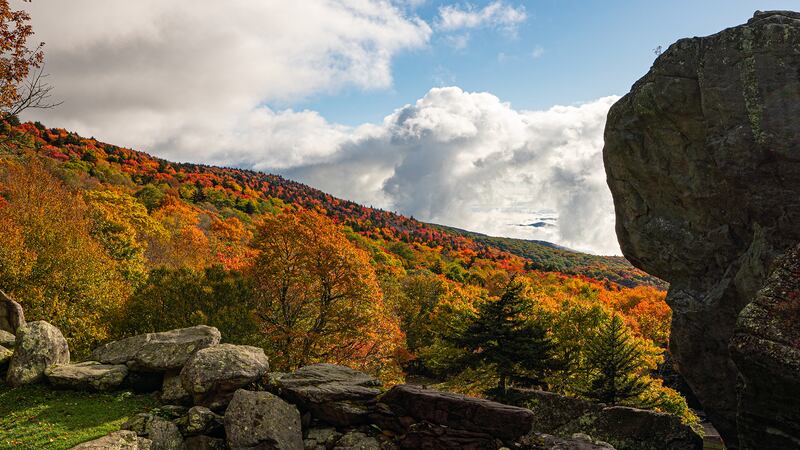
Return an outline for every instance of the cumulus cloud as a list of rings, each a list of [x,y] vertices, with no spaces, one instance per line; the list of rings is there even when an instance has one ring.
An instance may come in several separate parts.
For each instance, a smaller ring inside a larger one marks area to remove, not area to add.
[[[601,153],[605,115],[614,98],[605,98],[579,105],[555,107],[545,111],[518,111],[489,93],[467,93],[456,87],[433,88],[422,98],[391,113],[380,123],[352,127],[331,123],[315,111],[297,111],[274,105],[347,87],[381,89],[392,85],[391,61],[398,52],[426,46],[433,30],[407,11],[417,1],[347,0],[260,1],[234,0],[227,2],[90,0],[38,0],[30,4],[38,39],[47,41],[48,68],[63,106],[25,117],[68,128],[118,144],[146,150],[169,159],[250,168],[281,173],[320,188],[335,195],[428,220],[490,234],[550,240],[573,248],[601,253],[618,253],[610,193],[605,184]],[[482,26],[504,28],[523,22],[525,11],[496,1],[485,7],[442,8],[440,26],[454,33]],[[542,221],[553,226],[525,226]]]
[[[496,0],[481,8],[468,4],[462,6],[454,5],[446,5],[439,8],[439,19],[437,25],[441,31],[453,31],[486,27],[513,31],[521,23],[528,19],[524,6],[515,7],[507,5],[500,0]]]
[[[401,6],[381,0],[308,0],[288,2],[276,0],[231,0],[223,2],[183,0],[107,0],[100,2],[88,0],[38,0],[24,6],[31,11],[37,40],[47,41],[47,69],[64,105],[41,116],[52,122],[121,143],[163,150],[186,134],[213,138],[241,127],[242,123],[259,122],[266,113],[258,108],[264,103],[287,104],[311,94],[330,92],[349,86],[364,90],[389,88],[392,82],[391,61],[398,52],[426,46],[432,32],[424,20],[408,15]]]
[[[575,106],[559,106],[543,111],[518,111],[489,93],[468,93],[456,87],[433,88],[415,103],[396,110],[380,124],[345,129],[329,123],[325,127],[336,136],[331,141],[332,148],[307,157],[293,165],[271,169],[256,146],[235,160],[237,165],[274,170],[339,196],[415,216],[420,219],[496,235],[546,240],[593,253],[620,254],[614,230],[613,204],[605,180],[601,151],[606,113],[617,97],[608,97]],[[302,128],[308,113],[294,113],[290,115]],[[215,154],[213,160],[224,163],[224,157]],[[549,226],[528,226],[544,220]]]

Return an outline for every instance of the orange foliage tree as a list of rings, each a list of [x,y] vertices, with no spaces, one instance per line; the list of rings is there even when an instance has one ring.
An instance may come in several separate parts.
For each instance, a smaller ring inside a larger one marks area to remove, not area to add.
[[[330,362],[346,364],[391,378],[397,373],[396,363],[392,357],[401,344],[402,335],[396,322],[384,307],[381,292],[367,253],[351,243],[331,220],[317,213],[303,210],[265,217],[259,225],[254,247],[259,253],[253,266],[252,273],[256,294],[256,314],[262,327],[267,349],[279,369],[286,370],[314,362]]]

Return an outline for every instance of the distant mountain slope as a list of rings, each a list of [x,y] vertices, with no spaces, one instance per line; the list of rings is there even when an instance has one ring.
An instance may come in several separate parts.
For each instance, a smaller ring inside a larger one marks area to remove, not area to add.
[[[138,151],[100,142],[93,138],[85,138],[63,129],[46,127],[39,123],[13,124],[15,129],[36,153],[55,161],[72,176],[85,177],[105,185],[116,185],[135,192],[140,197],[149,189],[180,199],[220,217],[236,217],[247,222],[251,216],[278,209],[288,204],[320,211],[363,236],[388,242],[417,243],[441,249],[442,253],[472,252],[478,257],[494,261],[504,267],[523,267],[534,270],[579,275],[602,281],[606,280],[628,287],[647,285],[664,288],[663,282],[632,267],[624,258],[589,255],[569,250],[550,243],[493,237],[445,226],[428,224],[400,214],[364,206],[338,198],[306,185],[275,175],[250,170],[185,163],[175,163]]]
[[[483,234],[441,225],[433,226],[447,232],[467,237],[476,242],[497,248],[528,260],[527,268],[548,272],[553,271],[568,274],[581,275],[600,280],[606,279],[627,287],[634,287],[640,285],[650,285],[663,289],[668,287],[667,283],[634,267],[623,256],[601,256],[578,252],[546,241],[520,239],[490,236]]]

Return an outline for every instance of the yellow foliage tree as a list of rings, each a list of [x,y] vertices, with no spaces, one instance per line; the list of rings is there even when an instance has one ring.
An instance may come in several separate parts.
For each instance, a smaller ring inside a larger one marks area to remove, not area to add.
[[[86,352],[99,342],[109,338],[109,329],[129,293],[129,289],[117,269],[116,262],[105,253],[103,246],[90,235],[91,226],[86,205],[81,197],[71,192],[36,159],[23,161],[0,161],[0,194],[5,200],[0,211],[0,226],[4,231],[0,236],[0,287],[23,304],[27,317],[34,320],[45,320],[60,328],[68,339],[72,350],[79,355]]]

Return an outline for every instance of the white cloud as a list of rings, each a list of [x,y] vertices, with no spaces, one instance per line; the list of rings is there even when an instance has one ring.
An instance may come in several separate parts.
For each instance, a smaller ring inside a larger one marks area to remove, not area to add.
[[[543,111],[519,111],[489,93],[467,93],[456,87],[433,88],[414,104],[404,106],[385,118],[382,124],[347,128],[328,123],[313,112],[265,112],[261,126],[248,127],[253,130],[224,144],[234,152],[226,150],[204,154],[205,161],[276,171],[341,197],[415,216],[420,219],[496,235],[548,240],[577,249],[606,254],[619,254],[614,228],[613,204],[605,180],[601,151],[606,112],[617,97],[608,97],[576,106],[559,106]],[[538,222],[544,218],[554,226],[522,226]],[[306,141],[292,141],[291,136],[308,136]],[[287,155],[303,155],[293,159]]]
[[[575,248],[604,253],[618,253],[611,197],[605,184],[601,153],[605,115],[614,98],[605,98],[577,106],[555,107],[545,111],[520,111],[488,93],[468,93],[454,87],[433,89],[415,103],[396,110],[381,123],[349,127],[328,122],[316,112],[264,107],[349,86],[369,90],[391,86],[391,61],[398,52],[427,45],[432,29],[394,3],[378,0],[231,1],[227,2],[142,0],[138,1],[38,0],[25,6],[32,11],[37,40],[47,41],[47,68],[63,106],[26,117],[65,127],[118,144],[143,149],[171,159],[277,171],[342,197],[398,211],[423,219],[492,234],[551,240]],[[482,9],[468,7],[444,10],[449,30],[487,26],[504,28],[524,21],[524,10],[495,2]],[[557,216],[556,227],[521,227],[544,216]],[[454,76],[442,69],[441,83]]]
[[[443,31],[453,31],[485,27],[501,29],[513,32],[518,25],[528,19],[524,6],[515,7],[504,4],[502,0],[496,0],[480,9],[471,4],[461,6],[451,5],[439,7],[439,19],[436,26]]]
[[[546,50],[542,47],[537,45],[533,50],[530,55],[533,60],[538,59],[544,56]]]
[[[89,0],[38,0],[24,6],[32,12],[36,40],[46,41],[47,68],[59,99],[66,100],[60,108],[33,116],[122,144],[161,150],[190,133],[199,136],[228,134],[264,114],[259,108],[262,103],[288,104],[311,94],[331,92],[350,86],[363,90],[388,88],[392,85],[391,62],[398,52],[427,46],[432,30],[423,20],[410,16],[401,7],[382,0],[307,0],[290,2],[275,0],[231,0],[223,2],[188,0],[107,0],[100,2]]]

